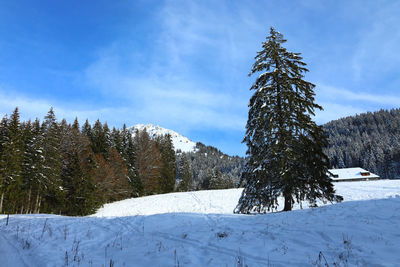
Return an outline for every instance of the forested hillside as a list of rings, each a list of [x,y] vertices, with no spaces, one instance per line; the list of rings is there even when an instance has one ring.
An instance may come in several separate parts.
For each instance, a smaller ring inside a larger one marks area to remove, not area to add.
[[[238,156],[230,156],[223,153],[215,147],[205,145],[198,142],[196,145],[196,150],[191,152],[182,153],[178,153],[177,160],[179,166],[184,166],[188,161],[192,175],[192,184],[191,188],[199,190],[235,188],[239,181],[242,170],[245,164],[245,159]],[[178,177],[180,174],[178,171]]]
[[[332,121],[323,125],[329,136],[329,145],[327,152],[330,159],[331,167],[335,168],[348,167],[354,167],[358,166],[366,169],[379,175],[383,178],[393,179],[394,178],[400,178],[400,109],[393,109],[389,111],[383,110],[371,113],[371,112]]]
[[[41,123],[38,119],[34,121],[21,122],[17,107],[10,117],[6,116],[1,120],[0,127],[0,213],[51,213],[71,215],[84,215],[92,213],[104,203],[139,196],[171,192],[175,190],[176,172],[175,152],[173,148],[170,136],[166,135],[151,139],[145,131],[136,131],[134,135],[125,126],[120,130],[114,128],[110,130],[107,124],[97,120],[93,126],[87,121],[80,127],[77,118],[72,125],[64,120],[58,122],[52,108]]]

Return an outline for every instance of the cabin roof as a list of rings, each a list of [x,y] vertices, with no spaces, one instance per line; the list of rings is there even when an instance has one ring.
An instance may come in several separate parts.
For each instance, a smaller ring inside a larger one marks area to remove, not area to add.
[[[332,180],[361,179],[379,178],[379,176],[375,174],[363,169],[359,167],[354,167],[356,168],[349,168],[333,169],[329,169],[330,176]],[[369,175],[367,176],[362,176],[362,173],[369,173]],[[338,177],[334,177],[333,175],[337,176]]]

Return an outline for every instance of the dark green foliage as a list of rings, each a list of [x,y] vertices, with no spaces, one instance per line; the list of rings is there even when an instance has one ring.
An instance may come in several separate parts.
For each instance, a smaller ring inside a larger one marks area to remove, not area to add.
[[[19,211],[18,209],[22,196],[22,173],[23,151],[22,133],[20,125],[19,112],[17,107],[7,122],[2,122],[1,129],[2,127],[1,134],[2,143],[0,161],[0,183],[1,202],[11,206],[10,212],[14,213]]]
[[[89,137],[91,138],[92,149],[94,153],[98,153],[102,154],[104,158],[108,158],[108,151],[110,147],[110,133],[107,125],[105,123],[104,127],[99,120],[97,120],[94,125]]]
[[[4,151],[7,141],[8,143],[7,125],[8,127],[7,123],[8,119],[7,116],[4,116],[1,121],[0,124],[0,213],[3,212],[4,200],[5,193],[6,189],[6,183],[5,174],[2,166],[4,165],[3,160]]]
[[[114,128],[111,133],[111,141],[112,145],[118,152],[120,154],[126,165],[127,171],[128,172],[127,177],[130,184],[132,190],[130,196],[135,197],[139,196],[143,194],[143,185],[140,179],[137,171],[136,164],[137,155],[132,134],[127,128],[124,123],[122,130],[118,130]]]
[[[137,155],[136,151],[137,151],[133,138],[130,132],[126,129],[125,125],[124,124],[123,134],[126,138],[128,140],[127,143],[125,151],[125,159],[127,163],[128,172],[128,176],[132,189],[132,197],[137,197],[143,194],[143,189],[144,191],[143,185],[139,176],[137,168]]]
[[[61,129],[57,122],[52,107],[46,116],[42,125],[43,143],[43,155],[44,161],[42,173],[43,177],[41,180],[43,192],[40,211],[43,212],[49,213],[53,212],[62,206],[63,194],[61,174],[62,168],[61,139]],[[62,212],[60,208],[56,213]]]
[[[120,131],[115,128],[113,128],[111,134],[111,142],[114,148],[122,155],[124,155],[124,147],[123,147],[121,135]]]
[[[190,162],[187,156],[183,156],[179,163],[178,171],[179,183],[177,189],[177,190],[182,192],[191,191],[193,188],[192,173],[191,169]]]
[[[214,171],[210,169],[209,170],[209,189],[225,189],[232,188],[236,185],[235,184],[233,180],[230,176],[224,176],[220,170],[218,169],[217,169]]]
[[[247,146],[248,161],[242,176],[245,188],[235,211],[240,213],[261,212],[278,208],[278,197],[283,196],[285,200],[284,211],[291,210],[293,203],[306,200],[315,205],[316,199],[334,200],[334,191],[333,186],[327,174],[329,163],[327,156],[323,152],[323,147],[327,145],[327,140],[321,127],[316,125],[311,118],[315,109],[323,109],[318,105],[314,103],[314,85],[304,80],[304,73],[308,71],[299,53],[293,53],[286,50],[282,45],[286,41],[280,33],[271,28],[270,34],[262,45],[263,50],[257,53],[250,75],[261,72],[250,89],[255,92],[250,100],[248,121],[246,127],[246,134],[243,141]]]
[[[16,109],[10,118],[4,117],[0,124],[0,213],[9,211],[13,213],[53,213],[71,215],[86,215],[92,213],[105,202],[122,199],[135,194],[132,189],[129,181],[127,164],[133,164],[135,160],[131,136],[127,148],[120,152],[127,156],[126,162],[111,144],[108,126],[100,124],[99,131],[94,131],[94,135],[88,120],[84,126],[85,132],[80,133],[78,120],[76,118],[72,126],[65,121],[57,122],[53,109],[48,112],[43,123],[38,120],[25,122],[20,125],[18,109]],[[94,153],[92,149],[93,145],[89,136],[98,141],[94,147],[98,148],[98,154]],[[107,194],[103,194],[104,187],[108,189]],[[104,159],[105,154],[109,159]],[[133,172],[135,168],[130,168]]]
[[[237,156],[230,156],[223,153],[214,147],[210,146],[206,146],[199,142],[196,145],[196,151],[178,154],[177,161],[179,166],[180,159],[187,156],[190,160],[190,164],[192,172],[193,187],[199,190],[205,190],[210,189],[210,183],[211,173],[221,172],[224,186],[226,188],[232,188],[237,186],[239,181],[240,176],[246,161],[244,158]]]
[[[177,172],[176,169],[176,158],[175,153],[172,142],[171,136],[168,133],[168,135],[157,137],[156,141],[158,148],[161,154],[162,161],[161,176],[159,181],[160,185],[160,189],[161,193],[166,193],[173,192],[174,190]]]
[[[44,166],[43,147],[43,139],[42,130],[40,125],[40,121],[36,119],[31,126],[29,121],[24,128],[24,137],[25,149],[23,167],[23,179],[25,188],[28,192],[26,202],[27,203],[25,209],[26,213],[34,213],[38,212],[39,208],[39,203],[40,193],[43,189],[42,184],[42,175]]]
[[[326,151],[329,157],[332,168],[355,167],[361,167],[379,175],[383,178],[392,179],[400,179],[400,109],[393,109],[389,111],[383,110],[373,113],[369,112],[355,116],[348,117],[332,121],[324,125],[324,129],[327,131],[329,138],[329,145]]]
[[[92,140],[92,129],[90,124],[88,120],[86,118],[86,120],[83,126],[82,127],[82,134],[86,135],[89,139],[90,140]]]
[[[78,120],[76,118],[72,127],[67,126],[66,131],[63,132],[62,145],[63,156],[62,185],[65,197],[68,201],[64,201],[64,208],[63,213],[70,215],[85,215],[93,213],[99,206],[100,202],[97,196],[96,186],[94,176],[94,171],[95,165],[93,161],[94,157],[88,138],[80,133]]]

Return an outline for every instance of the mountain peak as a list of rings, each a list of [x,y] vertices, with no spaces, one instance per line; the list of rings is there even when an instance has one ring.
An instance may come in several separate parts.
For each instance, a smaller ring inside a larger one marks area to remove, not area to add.
[[[172,130],[164,128],[160,126],[151,124],[138,124],[130,128],[132,131],[137,130],[143,131],[145,129],[151,138],[154,138],[158,136],[169,134],[171,137],[175,151],[180,150],[183,152],[191,152],[196,150],[196,143],[192,141],[188,138]]]

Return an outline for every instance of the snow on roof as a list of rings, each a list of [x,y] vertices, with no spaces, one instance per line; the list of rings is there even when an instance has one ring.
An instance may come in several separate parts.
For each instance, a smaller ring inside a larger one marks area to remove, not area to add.
[[[336,180],[355,179],[364,179],[379,178],[379,176],[370,172],[359,167],[354,167],[356,168],[350,168],[334,169],[330,169],[328,170],[331,175],[332,180]],[[369,175],[364,175],[363,177],[362,173],[369,173]]]

